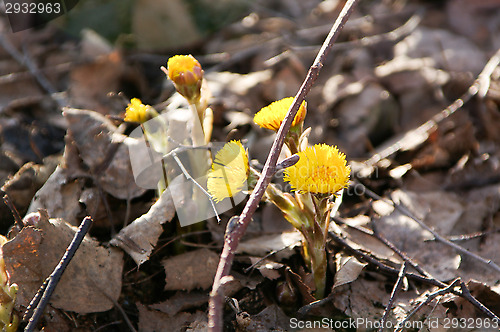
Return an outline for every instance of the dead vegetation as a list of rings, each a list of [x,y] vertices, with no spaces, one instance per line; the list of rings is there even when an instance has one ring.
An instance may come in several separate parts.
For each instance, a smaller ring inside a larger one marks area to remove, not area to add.
[[[121,121],[128,100],[135,96],[167,113],[179,107],[179,99],[159,69],[172,54],[191,53],[202,63],[212,96],[210,104],[214,112],[213,142],[243,139],[257,168],[265,162],[275,135],[254,125],[253,114],[274,100],[295,95],[344,1],[285,0],[245,2],[234,0],[225,5],[241,8],[228,26],[212,26],[210,34],[195,25],[201,14],[185,4],[207,10],[205,1],[169,1],[164,8],[149,1],[135,1],[129,32],[137,39],[134,49],[118,37],[113,45],[90,30],[75,38],[59,30],[69,23],[58,21],[45,27],[10,34],[6,15],[1,16],[0,55],[0,176],[3,190],[24,220],[16,222],[8,205],[0,205],[0,227],[9,241],[1,246],[10,281],[19,286],[15,308],[19,318],[59,261],[85,216],[92,216],[93,224],[56,288],[37,327],[46,331],[121,331],[129,329],[142,331],[207,330],[208,298],[222,248],[226,224],[231,217],[241,213],[243,204],[221,215],[222,224],[212,220],[186,228],[179,227],[173,200],[137,186],[129,161],[127,136],[133,128]],[[446,1],[361,1],[346,25],[307,98],[308,110],[305,125],[312,128],[309,141],[338,145],[352,164],[352,181],[330,232],[327,298],[313,303],[311,276],[300,255],[300,237],[272,204],[261,203],[237,249],[231,275],[225,282],[224,329],[230,331],[292,330],[291,317],[306,323],[326,317],[337,323],[362,318],[374,323],[384,320],[395,326],[399,322],[420,322],[430,331],[438,331],[434,322],[453,328],[496,330],[494,319],[500,314],[500,183],[500,138],[499,1],[452,0]],[[145,37],[145,31],[173,31],[179,31],[178,38]],[[179,14],[165,26],[155,25],[163,12]],[[343,325],[329,325],[332,330],[350,330]],[[225,11],[215,6],[209,14],[220,15]]]

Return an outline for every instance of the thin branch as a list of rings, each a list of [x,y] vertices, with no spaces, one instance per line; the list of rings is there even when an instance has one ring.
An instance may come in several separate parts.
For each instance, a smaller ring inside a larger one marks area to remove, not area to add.
[[[484,313],[494,321],[500,323],[500,318],[483,304],[474,297],[470,292],[468,288],[465,284],[460,278],[456,278],[451,284],[432,293],[428,296],[426,300],[422,302],[418,305],[406,316],[404,320],[400,322],[394,332],[400,331],[404,327],[406,322],[417,312],[424,306],[431,302],[434,298],[450,293],[460,296],[468,301],[482,312]],[[457,287],[460,287],[461,292],[458,292],[453,289]]]
[[[46,280],[39,291],[35,296],[28,307],[24,316],[23,320],[27,319],[31,316],[24,332],[31,332],[35,330],[38,321],[41,317],[46,306],[62,275],[91,226],[93,221],[91,217],[87,216],[83,220],[73,239],[69,245],[59,263],[55,268],[51,275]]]
[[[460,278],[456,278],[451,284],[432,293],[430,293],[426,300],[422,302],[418,305],[407,315],[403,321],[399,322],[394,332],[401,331],[407,321],[417,312],[424,306],[431,302],[432,300],[438,296],[453,292],[453,288],[457,287],[460,283]]]
[[[391,200],[383,198],[372,191],[359,182],[358,182],[364,189],[366,195],[375,199],[380,200],[392,205],[398,211],[407,216],[416,222],[422,228],[426,230],[432,234],[437,241],[442,243],[454,249],[462,254],[470,257],[488,266],[497,272],[500,272],[500,266],[491,260],[482,257],[451,241],[442,236],[418,218],[413,215],[404,205],[398,204]]]
[[[262,175],[259,179],[254,190],[246,204],[238,222],[234,230],[226,237],[212,289],[209,307],[209,331],[215,332],[222,331],[222,327],[224,298],[221,288],[221,281],[224,277],[229,275],[236,248],[261,200],[268,185],[275,171],[277,161],[283,145],[286,134],[290,128],[293,120],[298,111],[300,105],[316,80],[328,54],[343,27],[352,13],[355,5],[358,0],[348,0],[340,13],[317,56],[309,70],[303,83],[295,97],[279,129],[264,167]]]
[[[401,288],[402,287],[408,264],[405,261],[401,266],[398,276],[398,278],[392,290],[389,302],[384,311],[384,313],[381,319],[379,332],[382,332],[384,328],[385,322],[389,313],[389,312],[392,308],[394,304],[396,297],[397,294]]]
[[[400,270],[393,267],[387,266],[368,254],[358,249],[353,248],[348,242],[333,232],[328,232],[329,236],[342,248],[354,254],[358,258],[377,267],[382,273],[399,276]],[[297,312],[299,316],[304,317],[313,309],[331,301],[336,295],[335,291],[332,291],[326,298],[310,303],[300,308]],[[440,287],[447,287],[448,285],[436,279],[423,276],[409,272],[404,275],[410,279],[421,282],[428,285]]]
[[[462,293],[462,297],[469,301],[472,304],[481,311],[498,323],[500,323],[500,318],[483,304],[474,297],[470,292],[468,288],[465,283],[461,280],[460,286]]]
[[[388,274],[395,275],[399,275],[399,269],[385,265],[375,258],[366,253],[361,250],[353,248],[348,242],[333,232],[329,232],[329,236],[331,237],[333,241],[340,245],[343,248],[351,252],[356,256],[366,262],[370,263],[374,265],[381,271]],[[407,272],[406,275],[408,278],[425,284],[440,287],[447,287],[448,285],[434,278],[425,277],[415,273]]]

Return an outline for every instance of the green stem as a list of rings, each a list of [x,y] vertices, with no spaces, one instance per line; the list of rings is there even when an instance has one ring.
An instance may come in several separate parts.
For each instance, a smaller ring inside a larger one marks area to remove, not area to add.
[[[318,243],[318,241],[313,241],[309,247],[309,253],[311,261],[311,268],[316,289],[314,294],[317,299],[321,299],[325,296],[326,279],[327,261],[327,257],[324,243]]]

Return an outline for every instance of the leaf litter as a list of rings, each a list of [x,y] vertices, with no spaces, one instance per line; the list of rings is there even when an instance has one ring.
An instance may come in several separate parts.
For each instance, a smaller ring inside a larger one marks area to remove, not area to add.
[[[340,5],[337,1],[278,1],[248,7],[246,16],[204,38],[195,25],[197,14],[186,11],[182,1],[163,6],[139,1],[135,8],[131,33],[140,36],[139,51],[122,49],[102,40],[99,33],[85,33],[80,45],[74,39],[52,38],[56,30],[50,27],[3,36],[20,49],[26,37],[27,60],[35,60],[59,91],[67,91],[70,106],[59,112],[52,98],[44,93],[18,61],[0,47],[0,135],[0,174],[4,192],[10,195],[27,223],[21,231],[11,230],[9,241],[1,248],[12,281],[20,286],[16,306],[21,313],[63,254],[83,216],[91,214],[95,220],[91,235],[86,237],[56,289],[42,324],[48,330],[72,330],[71,311],[80,314],[74,321],[90,331],[111,323],[117,332],[126,329],[120,306],[140,331],[184,330],[203,331],[207,329],[207,299],[217,264],[226,221],[242,207],[222,215],[222,226],[208,220],[209,234],[179,236],[174,204],[169,193],[154,199],[154,194],[136,184],[129,159],[130,129],[115,119],[123,114],[127,99],[139,95],[150,103],[162,104],[174,89],[164,85],[158,68],[168,57],[159,50],[180,46],[192,54],[200,55],[212,93],[211,106],[214,111],[214,140],[244,138],[257,165],[265,161],[273,136],[252,124],[253,114],[271,101],[295,94],[300,83]],[[347,244],[397,272],[381,272],[373,262],[332,242],[329,253],[329,285],[332,295],[312,312],[337,320],[356,318],[381,319],[404,258],[380,240],[386,239],[435,279],[449,283],[459,276],[474,297],[499,316],[499,276],[493,269],[436,241],[432,234],[385,200],[392,200],[405,208],[444,237],[499,265],[500,232],[498,175],[499,71],[494,69],[486,89],[441,122],[426,123],[467,91],[498,46],[498,17],[488,14],[499,7],[498,0],[483,4],[462,0],[440,4],[387,2],[379,1],[359,6],[308,98],[309,110],[305,125],[312,128],[309,141],[338,145],[352,161],[355,178],[385,199],[368,198],[360,193],[347,193],[340,210],[339,225],[332,225],[331,231],[344,237]],[[239,303],[240,313],[226,306],[226,329],[235,331],[290,330],[290,320],[301,307],[311,304],[311,277],[299,253],[302,236],[281,226],[267,204],[263,202],[238,250],[227,294]],[[438,318],[484,318],[484,314],[462,297],[449,293],[426,304],[411,320],[428,322]],[[406,277],[387,318],[400,323],[418,303],[423,303],[438,287]],[[187,27],[185,40],[145,36],[148,27],[139,25],[139,17],[152,17],[150,25],[171,6],[178,6],[183,14],[167,24]],[[6,235],[13,222],[10,210],[1,207],[1,227]],[[47,149],[34,131],[43,120]],[[168,99],[168,111],[179,107],[174,98]],[[64,142],[53,127],[67,132]],[[180,117],[179,125],[171,130],[187,130]],[[396,30],[395,38],[383,34]],[[315,320],[312,314],[299,319]],[[256,262],[256,271],[247,268]]]

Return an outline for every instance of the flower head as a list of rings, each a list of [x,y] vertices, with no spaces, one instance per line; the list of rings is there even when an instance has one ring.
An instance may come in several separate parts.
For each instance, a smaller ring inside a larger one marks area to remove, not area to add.
[[[168,59],[167,66],[168,70],[165,72],[175,85],[177,91],[190,101],[194,101],[200,97],[203,74],[202,68],[199,62],[191,55],[176,55]]]
[[[126,109],[124,121],[129,122],[134,122],[143,123],[151,119],[155,115],[153,115],[151,106],[142,104],[141,100],[137,98],[132,98]]]
[[[285,117],[294,99],[293,97],[288,97],[274,102],[267,106],[261,109],[254,117],[254,122],[261,127],[277,131],[280,128],[281,124]],[[292,128],[302,123],[306,115],[306,103],[307,102],[303,101],[292,123]]]
[[[217,203],[227,197],[231,197],[242,190],[246,189],[247,178],[249,172],[248,157],[246,152],[240,141],[234,141],[226,143],[222,149],[216,154],[212,167],[212,171],[208,175],[207,185],[208,191]]]
[[[346,165],[345,155],[336,148],[325,144],[318,144],[303,151],[297,153],[300,158],[298,162],[285,170],[284,180],[289,182],[293,190],[303,193],[305,192],[327,194],[335,193],[348,186],[350,171],[350,167]]]

